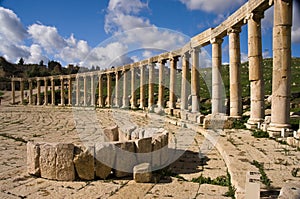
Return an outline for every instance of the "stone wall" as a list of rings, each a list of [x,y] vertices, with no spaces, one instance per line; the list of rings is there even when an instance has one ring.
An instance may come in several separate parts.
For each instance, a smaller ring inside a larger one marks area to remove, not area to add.
[[[121,177],[132,176],[134,166],[144,163],[149,163],[152,169],[167,167],[168,161],[168,132],[162,129],[147,129],[137,128],[133,130],[125,132],[119,131],[118,127],[116,126],[104,130],[108,142],[87,144],[83,146],[75,145],[71,143],[63,143],[27,142],[27,165],[28,173],[35,176],[52,180],[65,181],[73,181],[77,179],[82,180],[105,179],[110,176]]]

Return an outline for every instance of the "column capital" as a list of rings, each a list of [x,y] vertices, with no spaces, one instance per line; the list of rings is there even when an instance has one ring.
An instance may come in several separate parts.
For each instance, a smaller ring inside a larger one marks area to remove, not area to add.
[[[234,33],[239,34],[241,31],[241,27],[232,27],[227,29],[227,33],[229,36],[230,33]]]
[[[257,12],[252,12],[245,17],[244,22],[245,24],[246,22],[247,24],[248,20],[260,21],[263,17],[264,19],[264,11],[255,11]]]
[[[212,38],[210,41],[211,44],[220,44],[224,41],[222,40],[224,39],[220,38],[215,37],[217,38]]]
[[[189,52],[190,54],[195,53],[200,53],[201,51],[200,47],[194,47],[190,49]]]
[[[178,59],[179,61],[178,56],[174,56],[170,54],[169,60],[170,62],[173,61],[178,61]]]
[[[158,63],[162,64],[166,64],[166,59],[162,58],[159,58],[158,61]]]

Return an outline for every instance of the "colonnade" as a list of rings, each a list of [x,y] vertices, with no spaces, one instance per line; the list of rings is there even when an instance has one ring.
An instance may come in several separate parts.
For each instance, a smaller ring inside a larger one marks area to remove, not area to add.
[[[58,105],[81,106],[116,107],[136,109],[137,107],[151,111],[166,109],[165,88],[169,88],[168,109],[185,111],[194,114],[200,114],[200,73],[199,56],[201,52],[201,46],[212,45],[212,86],[211,91],[212,115],[225,114],[224,100],[225,96],[221,74],[222,66],[222,45],[224,37],[229,36],[230,84],[230,111],[229,116],[233,118],[241,118],[242,114],[241,67],[240,42],[241,27],[247,23],[248,29],[248,49],[250,96],[251,100],[250,109],[250,118],[247,123],[247,128],[256,128],[258,124],[264,122],[264,86],[262,56],[261,20],[264,16],[264,11],[274,5],[273,52],[273,75],[272,98],[272,113],[269,131],[276,133],[280,132],[282,128],[289,129],[289,110],[291,66],[291,36],[292,14],[292,0],[250,0],[216,28],[207,30],[192,38],[190,42],[180,49],[170,52],[163,53],[146,60],[111,69],[86,73],[79,73],[75,75],[23,79],[17,78],[12,78],[12,103],[15,103],[15,82],[20,81],[20,101],[24,102],[24,82],[29,81],[29,104],[33,104],[32,97],[33,82],[36,82],[37,97],[36,105],[41,105],[41,81],[44,81],[44,93],[48,93],[49,79],[51,83],[51,104],[55,106],[55,96],[56,82],[60,79],[60,93],[61,99]],[[44,95],[44,105],[48,105],[48,95]],[[181,87],[181,93],[176,93],[177,85]],[[181,70],[181,80],[175,75]],[[166,79],[166,70],[169,70],[169,75]],[[96,89],[98,89],[97,101],[95,95]],[[157,92],[157,102],[153,96]],[[176,103],[180,98],[180,108]],[[72,93],[76,102],[72,102]],[[137,97],[136,89],[140,89]],[[69,104],[64,103],[66,98]],[[157,91],[154,88],[157,83]],[[88,86],[88,79],[91,85]],[[169,83],[164,82],[169,79]],[[146,89],[148,94],[146,99]]]

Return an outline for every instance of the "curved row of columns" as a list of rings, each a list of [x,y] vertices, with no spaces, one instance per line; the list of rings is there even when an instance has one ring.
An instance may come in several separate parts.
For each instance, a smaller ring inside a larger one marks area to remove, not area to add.
[[[170,69],[169,100],[169,109],[176,109],[176,97],[175,93],[176,81],[176,75],[178,60],[181,59],[182,66],[181,89],[180,95],[181,102],[180,110],[188,110],[188,96],[191,95],[191,113],[199,113],[200,100],[199,59],[200,47],[205,44],[200,44],[196,47],[192,47],[187,50],[182,50],[179,54],[169,53],[168,57],[162,56],[155,60],[152,58],[145,63],[144,61],[121,67],[111,70],[85,74],[79,74],[71,76],[49,77],[44,78],[44,93],[48,92],[48,80],[51,80],[52,105],[54,104],[55,92],[55,79],[60,79],[61,85],[61,98],[60,105],[65,105],[65,97],[64,82],[68,79],[68,105],[72,106],[72,82],[75,78],[76,83],[75,106],[88,106],[87,93],[87,77],[91,80],[90,93],[91,93],[90,106],[108,107],[137,108],[139,98],[139,108],[143,109],[146,108],[146,85],[148,85],[148,110],[153,111],[155,107],[159,110],[163,110],[165,107],[164,93],[166,85],[166,76],[165,71],[167,62],[169,62]],[[274,0],[273,59],[272,113],[269,131],[277,133],[283,128],[287,129],[290,128],[289,119],[289,106],[291,66],[291,37],[292,15],[292,0]],[[261,20],[264,16],[264,10],[255,9],[244,19],[248,26],[248,47],[250,94],[251,100],[250,111],[251,109],[250,118],[247,123],[247,128],[252,128],[257,127],[257,124],[264,121],[264,88],[262,56]],[[229,38],[230,80],[230,116],[239,119],[242,115],[241,83],[240,85],[241,68],[240,47],[240,33],[242,24],[235,24],[227,29],[227,34]],[[225,97],[221,74],[223,36],[220,35],[210,39],[210,43],[212,46],[212,91],[211,95],[212,107],[212,114],[225,113],[224,101]],[[32,104],[32,82],[37,81],[37,105],[41,105],[40,93],[41,95],[40,84],[41,78],[28,79],[29,85],[29,104]],[[24,80],[12,78],[12,102],[15,103],[15,81],[20,81],[21,103],[24,99]],[[80,78],[83,78],[83,104],[80,103]],[[158,84],[158,98],[156,105],[154,101],[154,83]],[[158,64],[158,82],[154,82],[155,76],[155,65]],[[191,78],[191,93],[188,92],[188,83],[189,71]],[[112,100],[113,85],[113,76],[115,80],[114,101]],[[98,86],[98,102],[95,101],[95,91]],[[44,95],[44,105],[48,105],[48,96]],[[139,88],[140,96],[136,96],[135,90]],[[98,76],[98,85],[95,85],[94,81]],[[104,87],[106,87],[106,101],[104,97]],[[139,87],[137,80],[137,73],[139,73]],[[120,96],[120,88],[122,88],[123,96]],[[148,77],[146,77],[146,70],[148,66]],[[106,78],[106,86],[104,84],[104,75]]]

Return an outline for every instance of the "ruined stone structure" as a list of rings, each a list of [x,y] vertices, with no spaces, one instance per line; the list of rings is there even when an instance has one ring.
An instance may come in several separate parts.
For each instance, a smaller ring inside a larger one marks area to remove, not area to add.
[[[242,114],[242,107],[240,77],[241,67],[239,34],[242,26],[248,25],[248,46],[251,113],[247,128],[255,128],[264,121],[264,88],[262,56],[261,20],[264,16],[264,12],[272,6],[274,7],[273,52],[274,59],[273,66],[272,115],[268,130],[272,136],[279,136],[282,130],[288,131],[290,127],[289,119],[290,105],[291,50],[292,4],[292,0],[249,0],[217,27],[209,29],[195,36],[184,46],[180,49],[158,55],[142,61],[110,69],[95,72],[81,73],[74,75],[24,79],[12,78],[12,103],[16,103],[15,94],[15,84],[20,82],[20,102],[24,102],[24,90],[25,82],[29,90],[27,94],[29,105],[91,106],[102,107],[139,108],[160,113],[164,111],[170,114],[182,113],[176,115],[182,117],[187,114],[200,116],[199,107],[201,105],[199,101],[201,94],[199,90],[199,58],[200,48],[207,45],[212,45],[212,91],[211,95],[212,109],[212,115],[225,114],[224,97],[222,90],[222,79],[220,74],[222,59],[222,43],[224,37],[229,36],[230,70],[230,118],[240,118]],[[180,83],[176,78],[177,68],[180,59],[182,64],[182,77]],[[56,89],[60,90],[60,102],[55,102],[55,93]],[[165,88],[167,84],[170,91],[167,104],[165,97]],[[191,77],[191,92],[188,92],[188,82],[189,72]],[[178,86],[182,86],[180,94],[174,93]],[[36,99],[33,99],[33,90],[35,86]],[[158,80],[155,82],[154,73],[157,72]],[[154,93],[157,93],[157,101],[154,100]],[[171,68],[165,67],[168,61]],[[190,105],[187,96],[191,96]],[[156,91],[154,84],[159,85]],[[167,78],[171,82],[164,82]],[[169,73],[169,78],[164,77]],[[137,73],[141,75],[137,79]],[[180,105],[176,102],[180,99]],[[139,95],[136,93],[139,88]],[[40,89],[43,84],[43,90]]]

